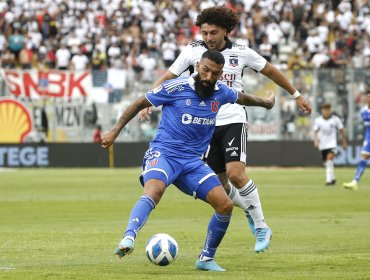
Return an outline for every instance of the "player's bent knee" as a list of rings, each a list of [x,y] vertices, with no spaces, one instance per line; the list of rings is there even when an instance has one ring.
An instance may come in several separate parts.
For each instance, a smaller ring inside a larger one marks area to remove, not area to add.
[[[217,213],[227,215],[227,214],[231,214],[233,209],[233,204],[232,200],[228,197],[215,209]]]
[[[233,208],[233,204],[232,200],[228,197],[225,191],[221,185],[215,187],[210,191],[209,191],[207,195],[206,200],[215,210],[217,213],[222,214],[231,214]]]
[[[146,182],[144,186],[144,194],[150,196],[154,201],[157,205],[160,200],[164,192],[165,192],[166,186],[164,182],[160,180],[155,179],[151,179]]]
[[[240,186],[242,186],[243,182],[246,180],[246,176],[244,172],[240,172],[239,170],[228,170],[227,175],[227,176],[233,185],[237,187]]]
[[[231,181],[233,185],[237,185],[238,186],[244,182],[247,178],[246,174],[245,173],[245,164],[242,162],[230,162],[226,164],[226,172],[227,178]]]

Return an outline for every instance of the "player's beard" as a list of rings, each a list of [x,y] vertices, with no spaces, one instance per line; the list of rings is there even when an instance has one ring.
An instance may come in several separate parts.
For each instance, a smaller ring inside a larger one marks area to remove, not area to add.
[[[195,81],[195,89],[198,95],[202,98],[207,98],[211,97],[214,93],[215,89],[215,83],[212,83],[208,81],[202,81],[200,78],[200,74],[196,75],[194,79]]]

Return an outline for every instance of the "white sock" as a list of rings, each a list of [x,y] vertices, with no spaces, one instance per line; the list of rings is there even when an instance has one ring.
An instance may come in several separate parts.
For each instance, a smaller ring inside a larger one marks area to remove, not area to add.
[[[331,181],[335,180],[334,169],[334,162],[332,160],[328,160],[327,163],[329,168],[330,178],[331,176]]]
[[[332,160],[328,160],[325,162],[326,172],[326,182],[329,183],[333,181],[334,179],[334,165]]]
[[[264,228],[268,227],[265,222],[259,196],[258,193],[257,187],[251,179],[250,179],[244,187],[238,190],[239,193],[244,206],[243,209],[249,212],[249,213],[253,220],[255,224],[255,228]]]
[[[235,186],[234,186],[230,183],[229,182],[230,189],[230,193],[229,191],[228,195],[233,202],[234,205],[238,207],[243,209],[245,208],[244,205],[243,201],[238,191]]]

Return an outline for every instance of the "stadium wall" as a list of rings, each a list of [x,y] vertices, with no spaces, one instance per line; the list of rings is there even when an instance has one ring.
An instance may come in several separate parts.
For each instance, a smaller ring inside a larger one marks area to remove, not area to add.
[[[134,167],[141,166],[144,153],[148,147],[148,143],[116,143],[111,151],[103,150],[99,144],[87,143],[43,144],[24,144],[20,145],[12,144],[0,144],[0,167],[18,168],[37,167],[127,167]],[[285,167],[308,166],[320,166],[322,165],[320,152],[314,148],[312,142],[292,141],[271,141],[267,142],[248,142],[248,157],[247,161],[250,166],[281,166]],[[340,147],[338,149],[338,153],[335,160],[335,165],[354,166],[360,161],[361,142],[352,142],[346,150]]]

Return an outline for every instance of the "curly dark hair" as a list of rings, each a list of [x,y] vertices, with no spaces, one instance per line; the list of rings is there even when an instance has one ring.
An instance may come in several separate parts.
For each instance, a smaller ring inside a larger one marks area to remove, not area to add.
[[[204,23],[215,25],[220,27],[225,28],[228,33],[232,31],[239,23],[239,18],[237,14],[235,13],[230,9],[224,6],[214,6],[216,7],[207,8],[201,11],[201,12],[197,17],[196,22],[196,26],[201,27],[201,25],[206,24]]]

